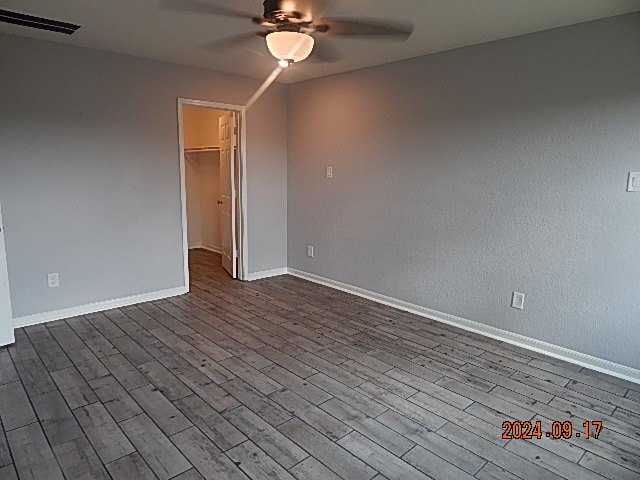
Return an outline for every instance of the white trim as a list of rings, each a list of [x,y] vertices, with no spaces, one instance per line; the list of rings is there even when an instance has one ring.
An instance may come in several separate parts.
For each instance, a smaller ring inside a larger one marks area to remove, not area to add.
[[[12,323],[12,308],[10,290],[10,285],[6,258],[4,232],[4,228],[2,218],[2,212],[0,207],[0,346],[8,345],[15,342],[14,331]]]
[[[189,289],[190,281],[190,276],[188,261],[188,249],[189,251],[188,238],[187,207],[186,188],[186,171],[184,141],[183,124],[183,118],[182,99],[178,99],[178,131],[179,153],[180,157],[179,161],[180,179],[181,214],[181,220],[183,251],[183,264],[184,288]]]
[[[278,269],[265,270],[245,275],[244,281],[249,281],[249,282],[257,280],[279,276],[284,275],[288,273],[288,268],[276,268]]]
[[[178,118],[178,129],[180,173],[181,203],[183,247],[183,266],[185,282],[184,286],[188,292],[189,282],[188,254],[189,249],[187,232],[188,226],[186,204],[186,178],[185,155],[183,125],[184,121],[183,114],[183,107],[187,105],[235,112],[240,117],[240,143],[237,161],[239,161],[239,184],[243,187],[239,198],[241,221],[240,227],[241,231],[236,233],[239,238],[240,248],[236,249],[240,258],[241,269],[238,273],[238,278],[243,279],[247,272],[248,260],[247,224],[246,163],[246,110],[245,106],[183,98],[179,96],[177,100]]]
[[[193,246],[189,246],[189,250],[201,249],[209,251],[220,254],[222,253],[222,247],[216,247],[208,245],[201,244]]]
[[[232,124],[229,129],[230,153],[229,153],[231,160],[230,164],[231,188],[231,240],[232,248],[231,261],[232,259],[231,270],[232,278],[236,279],[239,278],[238,265],[238,253],[239,234],[236,222],[238,215],[237,208],[240,200],[238,196],[239,182],[236,184],[236,170],[240,170],[239,164],[240,147],[238,144],[238,137],[240,133],[237,128],[239,121],[239,114],[237,117],[233,111],[229,116]],[[223,253],[223,269],[225,263]]]
[[[51,321],[59,320],[98,312],[111,309],[147,302],[163,299],[188,293],[188,290],[184,287],[178,287],[169,289],[115,299],[97,302],[69,308],[14,318],[14,328],[19,328]]]
[[[203,245],[194,248],[198,248],[213,252],[215,253],[222,254],[222,247],[217,247],[203,244]]]
[[[218,146],[209,146],[207,147],[194,147],[185,149],[185,153],[189,154],[194,153],[203,153],[216,152],[220,152],[221,148]]]
[[[247,153],[246,111],[244,107],[239,119],[240,131],[239,160],[239,182],[240,190],[239,194],[240,206],[240,232],[238,232],[240,252],[239,253],[240,259],[238,276],[240,280],[244,280],[249,276],[248,261],[249,257],[248,226],[248,221],[247,210],[248,206],[247,183],[247,164],[246,151]]]
[[[473,321],[427,308],[333,280],[299,270],[288,268],[287,273],[294,276],[339,290],[405,311],[425,317],[527,349],[569,362],[619,378],[640,384],[640,370],[542,341],[486,325]]]

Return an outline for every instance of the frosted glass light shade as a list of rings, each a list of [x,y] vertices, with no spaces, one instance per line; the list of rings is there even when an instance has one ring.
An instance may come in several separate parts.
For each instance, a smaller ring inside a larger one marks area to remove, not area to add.
[[[304,60],[311,54],[315,43],[314,38],[307,34],[296,32],[281,31],[269,33],[266,38],[267,46],[271,54],[276,58],[280,60],[287,60],[297,62]]]

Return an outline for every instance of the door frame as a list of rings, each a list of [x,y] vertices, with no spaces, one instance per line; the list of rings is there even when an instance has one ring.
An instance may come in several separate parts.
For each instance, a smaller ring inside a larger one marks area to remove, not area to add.
[[[2,219],[2,211],[0,206],[0,301],[3,303],[0,306],[0,321],[3,325],[0,325],[0,346],[12,344],[15,342],[14,330],[15,326],[12,310],[8,269],[6,259],[6,255],[4,233],[5,228]],[[9,325],[4,326],[4,323],[8,318]],[[6,314],[7,319],[3,318]],[[4,327],[8,327],[6,331]]]
[[[246,280],[248,273],[247,206],[246,144],[246,106],[184,98],[180,97],[177,102],[179,146],[182,227],[183,247],[183,262],[185,286],[189,290],[188,242],[186,196],[186,170],[185,159],[183,106],[193,106],[235,112],[238,117],[239,128],[237,145],[238,149],[236,157],[238,177],[235,181],[236,187],[236,197],[234,204],[237,228],[236,235],[237,265],[237,277],[241,280]]]

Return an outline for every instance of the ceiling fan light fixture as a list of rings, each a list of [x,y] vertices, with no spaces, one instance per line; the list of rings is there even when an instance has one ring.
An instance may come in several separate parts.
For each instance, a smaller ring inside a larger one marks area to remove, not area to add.
[[[304,60],[309,57],[314,47],[315,42],[314,38],[307,34],[299,32],[285,31],[270,32],[266,37],[266,41],[269,52],[277,59],[292,62],[298,62]]]

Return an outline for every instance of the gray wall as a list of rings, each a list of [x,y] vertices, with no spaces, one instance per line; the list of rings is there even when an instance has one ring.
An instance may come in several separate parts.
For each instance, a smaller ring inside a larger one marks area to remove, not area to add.
[[[3,65],[0,79],[0,197],[5,219],[8,262],[14,317],[22,316],[171,288],[183,285],[179,161],[177,119],[177,97],[182,97],[244,105],[261,82],[255,80],[108,53],[3,35],[0,39],[0,56]],[[286,86],[276,85],[248,112],[247,141],[250,272],[286,267]],[[46,273],[60,272],[61,288],[47,289]]]
[[[640,193],[625,193],[628,171],[640,169],[640,15],[631,15],[497,42],[292,85],[289,96],[288,239],[291,267],[640,369]],[[509,308],[513,290],[527,293],[525,312]],[[334,180],[324,179],[325,165],[334,165]],[[315,244],[315,258],[306,258],[306,245]]]

